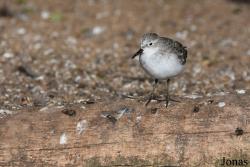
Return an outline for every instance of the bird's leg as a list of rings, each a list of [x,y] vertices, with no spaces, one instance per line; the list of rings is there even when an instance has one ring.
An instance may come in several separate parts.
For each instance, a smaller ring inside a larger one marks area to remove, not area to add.
[[[168,107],[169,101],[177,102],[181,102],[178,100],[172,99],[169,94],[169,90],[170,80],[169,78],[167,81],[167,93],[165,97],[166,99],[166,109]]]
[[[169,93],[169,89],[170,79],[167,79],[167,91],[166,89],[167,93],[165,97],[166,103],[166,109],[168,106],[170,98]]]
[[[155,79],[153,84],[153,88],[150,94],[149,98],[145,104],[146,106],[150,103],[154,96],[155,89],[158,82],[158,79]]]

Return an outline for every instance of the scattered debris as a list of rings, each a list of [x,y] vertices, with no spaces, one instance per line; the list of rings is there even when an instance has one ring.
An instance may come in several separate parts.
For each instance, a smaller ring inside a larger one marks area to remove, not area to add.
[[[27,76],[31,77],[32,78],[36,78],[38,75],[33,72],[29,67],[25,65],[22,65],[18,67],[17,70],[22,73],[26,75]]]
[[[102,19],[109,16],[109,12],[108,11],[104,11],[104,12],[97,13],[96,15],[96,19]]]
[[[25,106],[30,106],[31,104],[31,98],[27,96],[24,96],[20,98],[20,105]]]
[[[182,40],[185,40],[186,39],[188,35],[188,31],[186,30],[185,30],[181,32],[176,32],[175,36],[177,37],[175,38],[178,38]]]
[[[158,109],[159,108],[151,108],[151,112],[152,114],[156,114]]]
[[[123,108],[117,111],[116,119],[118,120],[119,119],[123,116],[124,113],[128,113],[134,110],[131,109],[126,107]]]
[[[64,106],[47,106],[42,108],[38,111],[43,112],[47,112],[48,113],[52,112],[61,111],[63,107]]]
[[[86,28],[82,30],[86,37],[90,37],[99,35],[103,33],[105,31],[105,27],[97,26],[96,26],[92,28]]]
[[[218,105],[218,107],[222,108],[223,107],[226,105],[225,102],[219,102]]]
[[[206,95],[210,97],[213,96],[224,96],[230,93],[228,92],[217,92],[213,94],[210,93]]]
[[[71,116],[75,116],[76,115],[76,111],[72,109],[66,109],[68,108],[64,109],[61,111],[61,112],[66,115]]]
[[[210,104],[211,104],[215,101],[212,99],[210,99],[207,101],[209,105]]]
[[[79,135],[81,134],[86,130],[87,126],[87,121],[85,120],[81,120],[77,123],[76,128],[76,130]]]
[[[235,46],[239,43],[238,42],[233,40],[234,39],[228,38],[227,39],[223,39],[220,44],[222,47],[226,47],[229,46],[227,47],[231,46]]]
[[[0,7],[0,17],[12,17],[14,15],[12,11],[10,10],[6,4],[4,4],[4,5]]]
[[[135,33],[133,29],[129,28],[125,34],[126,36],[127,41],[128,40],[132,40],[133,37]]]
[[[247,91],[242,89],[238,89],[235,91],[239,94],[245,94],[246,92]]]
[[[192,99],[202,98],[203,96],[195,94],[190,94],[192,95],[188,95],[184,96],[184,97]]]
[[[67,138],[66,133],[62,133],[60,137],[60,142],[59,143],[63,145],[63,144],[67,144]]]
[[[137,116],[136,119],[136,123],[139,123],[141,121],[142,117],[143,116]]]
[[[92,33],[94,35],[98,35],[104,32],[105,30],[105,28],[100,26],[95,26],[94,28],[93,26]]]
[[[24,35],[26,33],[26,29],[24,28],[18,28],[16,31],[18,35]]]
[[[197,26],[195,25],[191,25],[190,29],[193,33],[194,32],[197,30]]]
[[[41,14],[41,18],[45,20],[49,19],[50,15],[51,14],[47,11],[42,11]]]
[[[33,105],[36,107],[42,107],[46,106],[49,101],[49,97],[42,95],[38,95],[34,97],[33,100]]]
[[[195,113],[199,112],[200,108],[198,105],[195,105],[193,109],[194,114]]]
[[[244,131],[242,129],[238,127],[237,129],[236,127],[235,134],[236,136],[240,136],[243,135]]]
[[[0,118],[3,118],[7,116],[8,115],[14,114],[14,111],[7,110],[1,109],[0,110]]]
[[[63,16],[61,12],[55,12],[51,14],[49,18],[50,18],[51,21],[56,22],[60,22],[63,18]]]
[[[232,11],[233,14],[238,14],[242,12],[242,9],[238,7],[236,9],[235,7]]]
[[[42,53],[46,56],[47,56],[53,53],[54,51],[54,49],[50,48],[46,50]]]
[[[14,56],[14,54],[10,52],[5,52],[3,55],[3,57],[7,59],[15,57]]]
[[[75,37],[71,36],[70,36],[66,39],[66,43],[70,46],[73,46],[77,44],[77,39]]]
[[[87,104],[94,104],[96,101],[92,99],[79,99],[81,100],[77,100],[76,103]]]
[[[249,55],[250,57],[250,49],[249,50],[248,49],[246,53],[248,57]]]
[[[114,124],[116,123],[117,119],[113,116],[110,114],[106,112],[104,112],[100,115],[105,118],[106,118]]]

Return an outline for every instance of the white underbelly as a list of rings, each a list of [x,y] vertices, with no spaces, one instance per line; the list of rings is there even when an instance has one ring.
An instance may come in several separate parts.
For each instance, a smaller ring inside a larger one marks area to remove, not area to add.
[[[140,62],[142,66],[147,73],[153,77],[157,79],[165,79],[173,77],[177,75],[182,71],[184,67],[179,61],[176,55],[170,54],[166,55],[162,55],[142,54],[140,58]]]

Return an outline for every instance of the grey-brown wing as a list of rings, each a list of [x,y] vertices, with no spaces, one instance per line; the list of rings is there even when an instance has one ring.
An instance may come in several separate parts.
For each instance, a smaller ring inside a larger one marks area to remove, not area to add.
[[[173,48],[174,51],[177,55],[182,65],[184,65],[186,63],[187,57],[187,51],[186,47],[182,45],[182,44],[177,41],[175,41],[174,44],[175,46]]]
[[[163,42],[159,42],[165,46],[160,47],[164,49],[164,51],[173,53],[177,55],[179,60],[180,60],[180,62],[183,66],[186,62],[187,58],[187,51],[186,47],[181,44],[180,42],[173,40],[169,38],[162,37],[158,40],[160,40]]]

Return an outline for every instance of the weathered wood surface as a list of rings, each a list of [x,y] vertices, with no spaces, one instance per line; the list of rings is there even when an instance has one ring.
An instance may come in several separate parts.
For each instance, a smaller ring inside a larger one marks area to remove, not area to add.
[[[250,164],[250,112],[249,95],[232,95],[214,97],[211,105],[208,98],[195,99],[185,99],[180,103],[172,103],[168,109],[163,108],[163,103],[157,104],[152,104],[147,108],[141,103],[131,100],[121,100],[110,103],[106,102],[100,102],[95,104],[87,105],[85,110],[75,105],[72,109],[76,110],[76,115],[70,116],[63,113],[61,108],[51,106],[40,110],[24,111],[20,111],[13,115],[10,115],[0,119],[0,166],[143,166],[158,166],[162,165],[177,166],[218,166],[222,158],[247,159]],[[112,116],[117,116],[116,112],[125,106],[133,110],[123,114],[116,122],[102,116],[103,112],[109,112]],[[218,107],[218,103],[222,101],[226,103],[224,107]],[[198,105],[200,109],[197,113],[193,111],[195,105]],[[238,128],[243,129],[243,134],[239,131],[234,131]],[[157,111],[153,107],[160,107]]]

